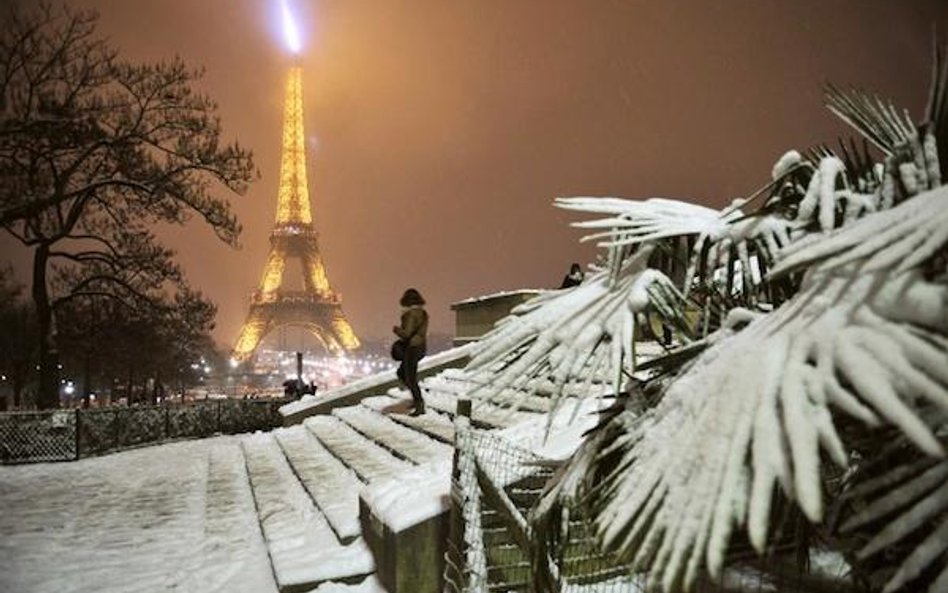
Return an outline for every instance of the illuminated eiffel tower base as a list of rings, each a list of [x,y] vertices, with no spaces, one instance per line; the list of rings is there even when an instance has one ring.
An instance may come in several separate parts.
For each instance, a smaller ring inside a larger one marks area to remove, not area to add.
[[[318,246],[318,235],[312,222],[306,172],[306,164],[302,110],[302,71],[295,65],[290,71],[287,83],[282,142],[281,172],[275,225],[270,236],[271,247],[259,288],[252,294],[249,313],[232,352],[233,359],[239,362],[250,360],[263,339],[274,330],[285,327],[301,327],[311,332],[329,353],[338,354],[359,348],[360,343],[342,310],[341,299],[330,287]],[[282,288],[284,273],[288,260],[297,260],[302,267],[303,290],[286,290]]]

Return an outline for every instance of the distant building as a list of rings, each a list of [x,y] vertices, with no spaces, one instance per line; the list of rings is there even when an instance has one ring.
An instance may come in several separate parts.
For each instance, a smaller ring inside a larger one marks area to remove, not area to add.
[[[451,309],[456,313],[456,325],[454,345],[459,346],[476,340],[492,329],[496,322],[509,315],[513,308],[541,294],[542,290],[534,289],[523,289],[519,290],[501,292],[485,296],[466,299],[452,304]]]

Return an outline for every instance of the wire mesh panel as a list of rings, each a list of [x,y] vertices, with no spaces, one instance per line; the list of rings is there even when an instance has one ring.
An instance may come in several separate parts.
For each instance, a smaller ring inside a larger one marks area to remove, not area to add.
[[[467,418],[458,418],[456,429],[456,463],[453,496],[455,508],[453,520],[464,522],[453,527],[451,532],[458,534],[449,545],[446,566],[446,580],[451,590],[468,592],[519,591],[525,593],[532,590],[530,531],[526,516],[553,471],[537,456],[486,431],[472,428]]]
[[[613,555],[601,551],[585,517],[577,513],[566,517],[568,538],[552,558],[543,542],[548,534],[537,532],[537,526],[529,522],[530,516],[554,473],[555,465],[489,431],[472,430],[470,437],[477,466],[483,476],[480,485],[485,494],[481,520],[485,544],[489,591],[550,591],[571,591],[589,593],[637,593],[644,590],[644,576],[628,574],[627,566],[617,562]],[[511,516],[523,518],[519,527],[511,522]]]
[[[165,410],[160,407],[144,407],[128,408],[129,413],[123,416],[119,415],[123,420],[119,434],[118,448],[132,447],[163,440],[167,436],[165,432]]]
[[[539,521],[537,510],[545,488],[551,487],[554,468],[550,463],[487,430],[473,428],[467,418],[457,418],[451,537],[447,550],[445,579],[449,590],[456,593],[514,592],[533,593],[656,593],[666,591],[647,571],[631,573],[629,563],[602,549],[585,506],[577,502],[562,501],[556,512]],[[791,535],[801,527],[790,516],[782,527],[789,535],[760,559],[747,542],[735,537],[727,555],[728,560],[723,573],[714,578],[702,573],[689,589],[690,593],[812,593],[853,590],[845,571],[843,558],[823,558],[822,562],[836,563],[836,573],[806,568],[808,554],[812,559],[814,550]]]
[[[267,400],[230,400],[219,409],[220,421],[219,432],[226,434],[236,434],[268,429],[282,424],[282,418],[278,411],[278,406]]]
[[[186,438],[196,438],[209,436],[217,432],[219,407],[216,402],[188,405],[166,406],[167,418],[167,438],[171,439]]]
[[[77,457],[76,442],[76,413],[70,410],[10,412],[0,414],[0,460],[4,463],[15,463],[72,460]]]
[[[79,455],[89,455],[101,453],[118,448],[119,434],[122,424],[121,415],[125,410],[120,408],[88,410],[79,414]]]
[[[470,431],[470,441],[478,473],[478,485],[482,493],[481,525],[483,530],[488,591],[530,591],[533,580],[531,565],[531,531],[527,521],[529,511],[538,499],[545,484],[552,474],[552,469],[533,453],[508,442],[489,431],[474,429]]]

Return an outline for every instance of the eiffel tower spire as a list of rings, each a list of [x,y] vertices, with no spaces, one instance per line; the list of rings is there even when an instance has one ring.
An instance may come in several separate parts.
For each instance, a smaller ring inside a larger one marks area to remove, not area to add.
[[[302,68],[295,64],[291,69],[287,78],[282,143],[280,182],[276,215],[276,224],[312,224],[306,169],[305,145],[302,106]]]
[[[234,359],[240,361],[251,358],[264,337],[276,328],[287,326],[303,327],[312,333],[329,352],[334,354],[358,348],[360,344],[342,310],[340,297],[331,289],[318,246],[318,234],[313,226],[307,179],[302,100],[302,69],[294,64],[287,78],[282,141],[281,170],[275,224],[270,236],[271,246],[259,288],[252,294],[250,309],[232,353]],[[297,259],[302,268],[303,290],[287,290],[282,287],[285,268],[289,259]]]

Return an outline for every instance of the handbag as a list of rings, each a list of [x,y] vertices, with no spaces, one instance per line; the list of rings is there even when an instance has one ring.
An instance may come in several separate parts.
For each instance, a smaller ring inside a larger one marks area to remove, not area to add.
[[[403,361],[407,347],[407,343],[404,339],[399,339],[394,341],[391,347],[390,354],[392,358],[397,361]]]
[[[410,341],[417,332],[417,328],[412,333],[412,334],[405,338],[400,338],[393,342],[390,351],[391,358],[397,361],[402,361],[404,358]]]

